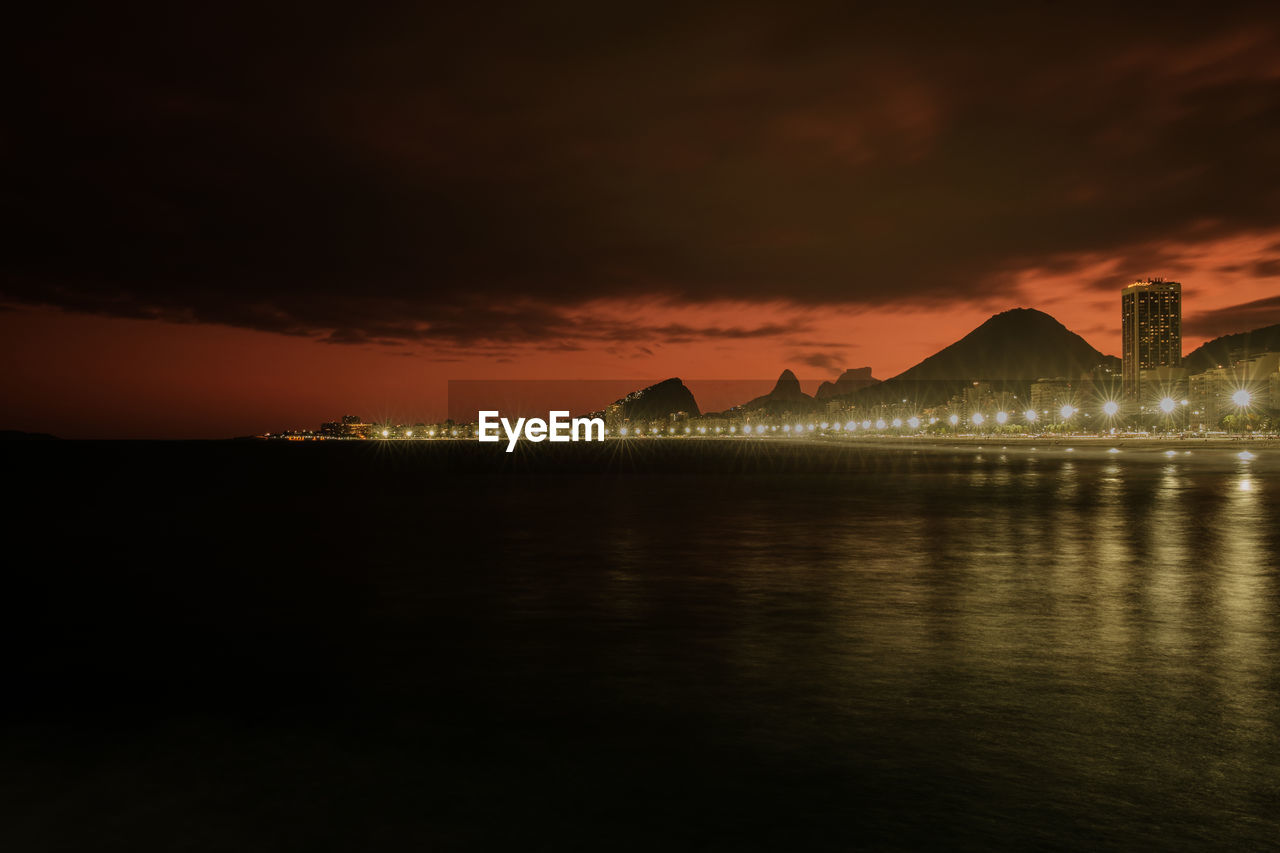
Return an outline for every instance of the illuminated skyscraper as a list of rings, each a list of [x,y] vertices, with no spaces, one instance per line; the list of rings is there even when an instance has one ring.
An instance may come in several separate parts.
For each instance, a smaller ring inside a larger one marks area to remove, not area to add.
[[[1182,351],[1181,332],[1181,283],[1155,278],[1130,284],[1122,290],[1122,377],[1125,394],[1135,400],[1140,397],[1144,371],[1180,367]]]

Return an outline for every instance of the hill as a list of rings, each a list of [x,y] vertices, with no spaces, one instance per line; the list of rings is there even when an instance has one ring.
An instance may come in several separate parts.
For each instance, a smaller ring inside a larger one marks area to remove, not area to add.
[[[848,369],[833,382],[822,382],[815,394],[815,399],[821,401],[829,398],[851,393],[876,384],[881,381],[872,376],[872,370],[869,366],[853,369]]]
[[[694,418],[701,414],[694,396],[679,378],[671,378],[634,392],[616,401],[614,405],[621,406],[621,416],[631,420],[642,421],[664,419],[677,412],[684,412]]]
[[[941,404],[975,379],[990,382],[1000,388],[1020,393],[1039,378],[1065,377],[1078,378],[1101,366],[1119,370],[1119,358],[1101,353],[1050,315],[1034,309],[1017,308],[994,315],[967,335],[898,375],[877,385],[841,397],[868,404],[897,399],[913,399],[923,405]]]
[[[1259,353],[1280,351],[1280,323],[1250,331],[1222,336],[1206,343],[1194,350],[1183,358],[1183,365],[1191,373],[1198,373],[1220,366],[1227,366],[1242,359]]]
[[[820,407],[816,400],[802,391],[798,379],[791,370],[786,369],[782,373],[771,391],[744,404],[740,407],[746,411],[765,413],[773,415],[810,413]]]

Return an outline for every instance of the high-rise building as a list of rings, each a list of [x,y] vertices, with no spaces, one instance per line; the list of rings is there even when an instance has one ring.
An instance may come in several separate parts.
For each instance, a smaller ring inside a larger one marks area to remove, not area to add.
[[[1181,336],[1181,283],[1155,278],[1131,283],[1122,290],[1122,378],[1125,394],[1132,400],[1138,400],[1142,394],[1143,373],[1161,368],[1177,368],[1181,366],[1182,345]]]

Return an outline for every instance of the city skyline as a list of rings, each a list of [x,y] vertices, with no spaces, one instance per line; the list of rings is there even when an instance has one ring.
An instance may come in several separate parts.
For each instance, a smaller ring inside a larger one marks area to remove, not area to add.
[[[434,388],[408,390],[402,387],[393,389],[384,382],[381,386],[383,399],[399,399],[399,403],[383,404],[372,407],[378,414],[376,421],[380,423],[406,423],[443,422],[447,417],[449,386],[457,377],[449,376],[434,382]],[[185,428],[192,432],[166,435],[144,430],[115,435],[110,432],[78,432],[74,429],[60,433],[33,420],[7,424],[3,428],[17,428],[32,432],[48,432],[74,438],[109,438],[113,437],[134,438],[168,437],[179,438],[228,438],[234,433],[216,433],[211,430],[205,415],[198,409],[192,409],[192,415]],[[730,377],[711,377],[695,375],[678,366],[671,372],[708,385],[758,382],[762,392],[774,379],[761,376],[750,377],[740,374]],[[328,418],[314,418],[309,422],[306,415],[293,414],[286,418],[272,422],[260,421],[234,434],[241,435],[259,434],[280,428],[281,424],[293,423],[300,429],[302,424],[319,422]],[[307,404],[310,410],[331,417],[335,409],[350,408],[370,410],[370,406],[346,405],[352,398],[335,399],[336,395],[328,394],[313,400]],[[823,368],[812,366],[804,369],[803,362],[799,366],[803,373],[800,380],[809,389],[806,393],[814,394],[819,384],[836,378],[844,367],[824,373]],[[1128,282],[1121,287],[1122,305],[1126,295],[1139,285],[1165,284],[1164,279],[1156,277]],[[180,349],[184,342],[183,326],[173,326],[175,350]],[[514,381],[533,379],[568,381],[563,377],[544,377],[512,376],[507,378]],[[1182,343],[1183,355],[1193,350],[1192,341],[1202,343],[1208,341],[1194,338]],[[76,401],[69,399],[64,401],[63,412],[78,410]],[[306,343],[322,351],[335,349],[330,345],[310,341]],[[713,397],[722,403],[729,399],[723,388]],[[600,380],[604,378],[598,374],[574,377],[581,380]],[[946,340],[947,344],[955,343],[964,331],[949,332],[957,337]],[[1102,354],[1122,361],[1122,356],[1116,356],[1099,347]],[[927,357],[929,353],[918,354],[913,364]],[[1119,333],[1120,352],[1123,352],[1124,335]],[[774,369],[790,370],[792,365],[782,364]],[[493,374],[473,378],[484,380],[494,379]],[[1227,333],[1247,332],[1251,329],[1236,329]],[[1181,294],[1182,283],[1168,282],[1176,286]],[[1123,328],[1121,323],[1114,323],[1115,330]],[[897,372],[880,377],[891,379]],[[5,317],[5,312],[0,312],[0,323]],[[1187,377],[1179,375],[1184,386]],[[621,381],[614,377],[608,377],[613,382]],[[150,326],[156,321],[144,321]],[[1126,312],[1122,307],[1122,321]],[[19,336],[18,346],[23,346]],[[1181,299],[1177,305],[1181,311]]]

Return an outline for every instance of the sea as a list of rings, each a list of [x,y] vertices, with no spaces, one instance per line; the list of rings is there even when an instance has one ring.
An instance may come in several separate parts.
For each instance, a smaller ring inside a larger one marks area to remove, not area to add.
[[[11,851],[544,850],[1280,850],[1280,445],[1124,447],[882,447],[834,442],[651,439],[517,448],[466,442],[9,442],[0,447],[5,480],[0,771],[0,848]]]

